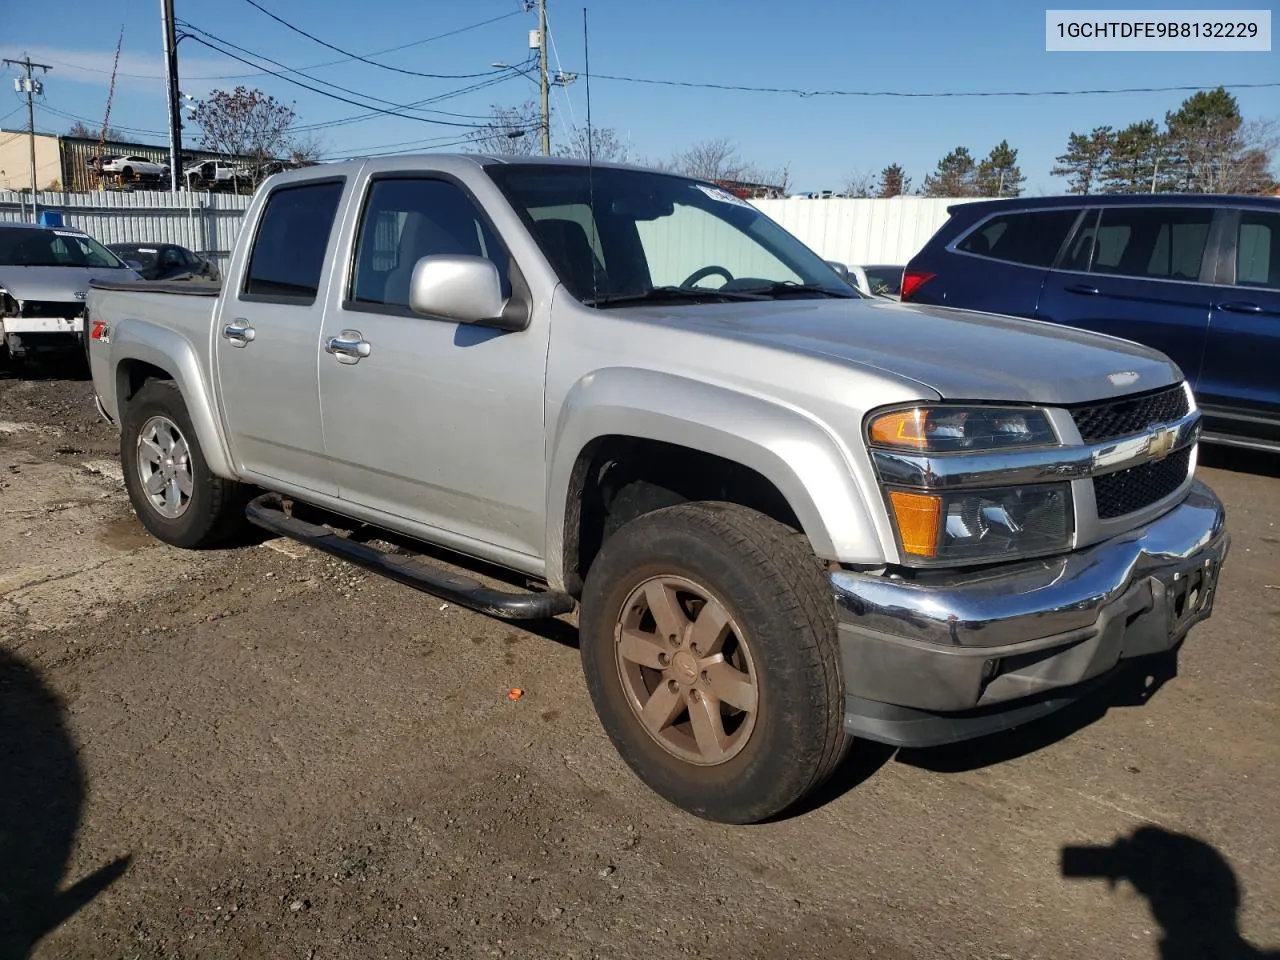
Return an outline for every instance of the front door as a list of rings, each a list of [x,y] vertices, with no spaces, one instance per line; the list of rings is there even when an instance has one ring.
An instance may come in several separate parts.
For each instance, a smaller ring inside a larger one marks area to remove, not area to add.
[[[423,255],[444,254],[484,255],[497,265],[506,293],[510,296],[509,254],[471,195],[452,180],[400,175],[371,178],[356,235],[351,283],[325,317],[323,341],[338,340],[335,353],[321,352],[319,377],[326,447],[344,500],[411,522],[528,556],[541,556],[544,548],[545,476],[543,393],[548,337],[547,315],[535,315],[527,330],[509,332],[414,314],[409,308],[409,285],[414,266]]]
[[[1212,298],[1213,257],[1206,257],[1214,214],[1210,206],[1115,205],[1091,213],[1072,238],[1057,267],[1047,276],[1036,318],[1104,333],[1153,347],[1173,359],[1194,387],[1201,366]]]
[[[249,478],[272,481],[334,495],[338,488],[325,459],[317,381],[317,358],[323,315],[323,295],[332,263],[333,226],[344,186],[342,179],[281,186],[271,193],[260,216],[240,290],[224,289],[214,337],[220,393],[231,452],[238,469]]]

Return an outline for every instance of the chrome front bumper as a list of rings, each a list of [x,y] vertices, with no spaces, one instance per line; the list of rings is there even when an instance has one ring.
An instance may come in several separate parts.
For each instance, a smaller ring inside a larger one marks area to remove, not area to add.
[[[1192,625],[1210,616],[1220,567],[1229,547],[1222,504],[1211,490],[1197,480],[1179,506],[1144,526],[1066,556],[961,574],[924,574],[908,581],[839,570],[830,576],[837,603],[847,705],[846,726],[853,733],[875,736],[870,728],[858,729],[858,704],[864,701],[936,714],[1013,707],[1019,699],[1053,694],[1109,672],[1121,659],[1169,650],[1178,645]]]

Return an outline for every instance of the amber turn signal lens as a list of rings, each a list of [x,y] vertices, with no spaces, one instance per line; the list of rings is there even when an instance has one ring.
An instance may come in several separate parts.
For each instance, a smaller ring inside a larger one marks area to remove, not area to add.
[[[905,552],[915,556],[932,558],[937,556],[942,501],[940,496],[894,490],[889,492],[889,498],[892,505],[902,547]]]
[[[923,450],[928,448],[929,440],[926,431],[927,411],[919,409],[909,409],[881,415],[872,422],[870,430],[871,443],[878,445],[892,447],[910,447]]]

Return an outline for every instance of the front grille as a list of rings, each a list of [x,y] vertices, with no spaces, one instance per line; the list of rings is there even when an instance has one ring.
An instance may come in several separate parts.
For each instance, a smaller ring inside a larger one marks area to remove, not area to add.
[[[1189,446],[1163,459],[1094,478],[1094,488],[1099,519],[1112,519],[1140,510],[1175,492],[1188,476],[1192,447]]]
[[[1159,391],[1069,408],[1084,443],[1096,443],[1143,432],[1153,425],[1167,423],[1185,416],[1189,411],[1188,399],[1184,387],[1180,384]]]
[[[84,301],[55,301],[25,300],[22,305],[21,316],[35,318],[55,318],[60,317],[69,318],[82,316],[85,308]]]

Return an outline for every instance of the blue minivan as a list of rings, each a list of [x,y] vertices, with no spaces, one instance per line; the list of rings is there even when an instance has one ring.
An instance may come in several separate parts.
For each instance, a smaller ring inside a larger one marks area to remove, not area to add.
[[[1080,327],[1142,343],[1163,351],[1182,368],[1204,412],[1206,441],[1280,452],[1280,198],[1239,196],[1146,194],[1065,196],[969,202],[949,207],[950,218],[904,269],[901,300],[986,311]]]

